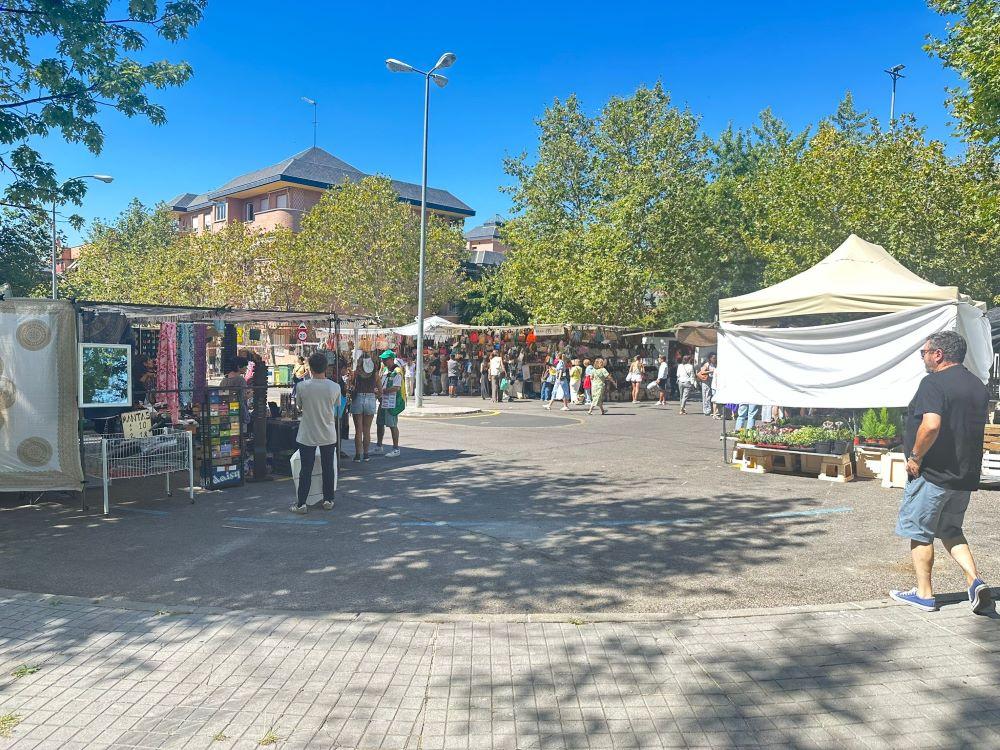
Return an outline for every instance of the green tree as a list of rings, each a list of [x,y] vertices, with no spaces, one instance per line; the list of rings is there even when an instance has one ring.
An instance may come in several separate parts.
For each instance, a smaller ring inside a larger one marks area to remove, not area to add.
[[[527,307],[533,319],[632,325],[666,324],[705,313],[712,294],[722,289],[717,237],[712,233],[714,204],[706,186],[713,163],[696,115],[673,106],[669,94],[659,85],[639,88],[631,97],[613,97],[596,117],[586,115],[576,97],[554,102],[539,121],[538,157],[530,164],[526,154],[507,161],[506,170],[516,181],[509,189],[517,215],[502,230],[513,251],[501,270],[507,291]]]
[[[995,300],[1000,292],[1000,269],[996,261],[1000,238],[998,206],[998,165],[987,159],[949,159],[942,142],[928,141],[910,117],[902,117],[890,132],[883,132],[872,119],[859,129],[840,130],[831,120],[822,124],[802,152],[788,151],[775,162],[750,174],[736,187],[740,208],[739,233],[748,250],[766,263],[763,282],[776,283],[817,263],[852,232],[883,246],[912,271],[936,283],[957,286],[978,299]]]
[[[185,303],[192,298],[185,288],[185,281],[190,275],[198,273],[198,269],[192,267],[197,258],[186,258],[181,262],[178,253],[181,248],[180,237],[173,217],[164,205],[151,210],[134,198],[119,217],[111,223],[96,221],[92,224],[76,267],[65,279],[63,294],[81,299],[135,303]]]
[[[509,296],[504,288],[502,276],[498,270],[483,271],[480,277],[466,283],[464,292],[458,304],[460,319],[463,323],[482,326],[501,326],[524,325],[529,322],[528,311],[514,299]]]
[[[166,121],[164,108],[148,99],[147,89],[183,85],[193,73],[189,64],[164,61],[142,62],[135,57],[148,44],[147,32],[169,42],[180,41],[200,21],[207,0],[128,0],[111,9],[109,0],[9,0],[0,7],[0,144],[17,146],[0,157],[0,170],[10,181],[4,192],[9,203],[33,205],[54,200],[79,204],[87,189],[84,181],[74,181],[60,188],[53,166],[27,140],[44,138],[54,131],[69,143],[81,143],[94,154],[100,154],[105,137],[97,116],[101,108],[114,109],[127,117],[144,116],[157,125]]]
[[[390,325],[411,321],[416,313],[420,222],[418,213],[398,199],[390,180],[383,177],[368,177],[327,192],[303,219],[302,231],[294,240],[300,248],[301,273],[309,274],[309,284],[303,287],[300,299],[303,306],[324,309],[337,308],[350,312],[376,314]],[[437,216],[429,215],[427,227],[425,277],[426,310],[431,311],[458,297],[463,285],[458,271],[466,248],[459,228]]]
[[[0,214],[0,283],[10,283],[15,296],[47,296],[46,283],[49,278],[49,268],[52,243],[50,227],[43,214],[20,210],[4,209]]]
[[[1000,0],[928,0],[930,7],[943,15],[958,15],[960,20],[948,26],[944,39],[930,38],[925,49],[941,60],[944,66],[957,72],[964,82],[964,87],[949,88],[949,103],[963,133],[971,140],[987,147],[994,153],[1000,148]]]

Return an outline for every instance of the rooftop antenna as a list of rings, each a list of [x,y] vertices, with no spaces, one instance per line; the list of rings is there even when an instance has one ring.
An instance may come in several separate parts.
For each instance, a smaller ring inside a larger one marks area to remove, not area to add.
[[[314,136],[313,141],[313,148],[315,148],[317,143],[317,102],[309,97],[301,96],[302,100],[313,107],[314,112],[313,125]]]

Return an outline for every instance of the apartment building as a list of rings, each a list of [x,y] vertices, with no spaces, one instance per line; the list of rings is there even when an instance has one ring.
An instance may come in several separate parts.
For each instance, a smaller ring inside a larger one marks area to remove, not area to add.
[[[468,253],[468,263],[478,266],[498,266],[505,260],[508,248],[501,240],[501,228],[504,224],[504,220],[500,216],[496,215],[483,224],[468,231],[464,234]]]
[[[265,230],[283,226],[295,231],[300,229],[302,216],[319,201],[325,190],[363,179],[367,174],[320,148],[314,147],[272,165],[234,178],[216,190],[201,194],[185,193],[174,198],[169,205],[182,231],[218,231],[227,224],[238,221]],[[429,187],[427,193],[428,209],[436,214],[458,222],[475,215],[474,210],[447,191]],[[420,185],[392,180],[392,184],[401,202],[420,207]]]

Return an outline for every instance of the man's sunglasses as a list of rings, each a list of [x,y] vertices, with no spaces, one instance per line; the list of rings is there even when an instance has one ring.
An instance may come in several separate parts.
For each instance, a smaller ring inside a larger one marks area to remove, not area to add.
[[[921,348],[918,352],[922,359],[928,354],[935,351],[939,351],[941,350],[936,348],[926,349]]]

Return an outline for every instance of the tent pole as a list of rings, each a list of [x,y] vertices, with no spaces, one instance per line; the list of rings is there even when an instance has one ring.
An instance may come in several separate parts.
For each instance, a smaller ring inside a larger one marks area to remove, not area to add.
[[[725,405],[722,405],[721,411],[722,417],[722,435],[723,453],[724,463],[728,464],[729,462],[728,445],[726,425],[726,410]]]

